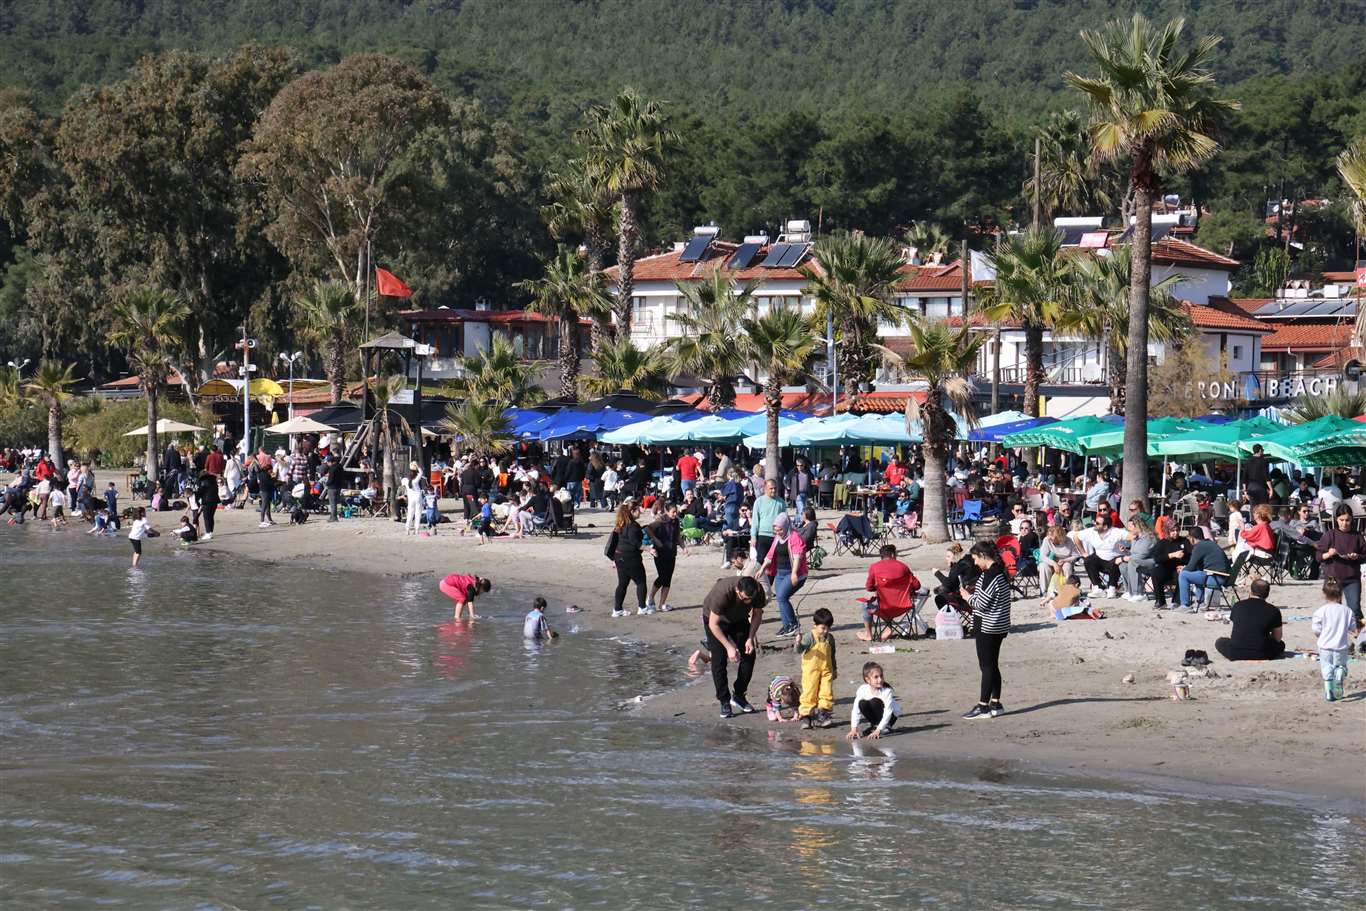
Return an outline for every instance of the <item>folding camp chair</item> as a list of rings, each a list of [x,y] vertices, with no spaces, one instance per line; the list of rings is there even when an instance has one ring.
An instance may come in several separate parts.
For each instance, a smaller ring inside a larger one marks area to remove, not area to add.
[[[1247,575],[1249,552],[1245,551],[1238,554],[1227,574],[1211,570],[1206,570],[1206,575],[1218,584],[1212,586],[1207,583],[1202,594],[1202,601],[1207,609],[1231,611],[1234,604],[1240,600],[1237,589],[1237,584],[1241,576]]]
[[[874,641],[881,641],[885,632],[890,629],[892,638],[917,639],[917,629],[924,629],[927,625],[918,613],[928,597],[928,592],[919,590],[919,583],[912,574],[894,585],[879,585],[875,594],[877,605],[870,616]],[[866,607],[872,599],[865,597],[857,600]]]
[[[1006,534],[997,538],[995,544],[1005,567],[1012,591],[1020,598],[1042,597],[1037,570],[1033,572],[1021,571],[1021,557],[1019,541],[1014,534]]]
[[[980,522],[982,518],[983,503],[979,500],[964,500],[961,511],[957,514],[950,528],[951,536],[968,540],[973,536],[972,526],[974,522]]]

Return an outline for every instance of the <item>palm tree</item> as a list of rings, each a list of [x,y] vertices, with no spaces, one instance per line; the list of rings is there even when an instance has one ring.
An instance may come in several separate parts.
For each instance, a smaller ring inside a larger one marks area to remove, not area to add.
[[[926,541],[937,543],[949,540],[945,494],[947,490],[946,467],[957,430],[954,412],[970,423],[976,422],[972,402],[973,387],[970,379],[986,337],[964,325],[955,329],[943,322],[914,320],[910,325],[914,353],[904,358],[883,347],[882,354],[900,368],[923,378],[928,386],[926,401],[921,405],[913,398],[908,399],[906,414],[908,427],[918,419],[923,433],[922,452],[925,464],[922,527]]]
[[[448,403],[442,426],[460,440],[466,453],[478,456],[495,456],[507,450],[510,424],[499,406],[470,401],[459,403]]]
[[[682,327],[683,334],[670,338],[666,345],[670,376],[675,377],[684,372],[689,372],[706,381],[705,391],[713,413],[733,407],[735,402],[735,377],[744,370],[746,356],[742,338],[744,320],[753,307],[754,282],[739,286],[718,269],[705,281],[676,285],[686,305],[686,312],[667,316]]]
[[[579,236],[583,238],[588,271],[595,281],[601,285],[605,254],[614,216],[615,202],[612,195],[590,178],[585,158],[576,158],[568,161],[562,171],[548,175],[547,185],[552,201],[540,210],[553,237],[558,240]],[[612,331],[611,309],[594,319],[592,341],[594,352]]]
[[[344,390],[346,352],[355,340],[358,323],[356,317],[362,312],[355,296],[345,283],[333,281],[318,281],[309,293],[298,299],[298,315],[301,328],[318,346],[322,354],[325,372],[330,382],[330,403],[335,406],[341,402]]]
[[[0,366],[0,411],[10,411],[22,407],[26,404],[21,387],[19,377],[19,372],[16,368],[5,366]]]
[[[815,257],[824,272],[808,271],[809,286],[815,300],[815,324],[822,327],[832,320],[840,361],[840,373],[850,391],[859,391],[871,385],[877,364],[873,349],[881,323],[903,324],[909,311],[894,302],[895,287],[905,277],[900,270],[903,263],[901,252],[892,240],[856,234],[837,234],[816,242]]]
[[[1035,132],[1039,140],[1040,160],[1039,198],[1045,219],[1049,219],[1054,213],[1072,215],[1108,210],[1116,202],[1113,191],[1114,176],[1108,169],[1102,170],[1093,158],[1085,121],[1080,113],[1070,110],[1052,113],[1047,122]],[[1033,199],[1036,191],[1033,174],[1024,182],[1023,189],[1026,199]]]
[[[584,376],[581,381],[584,393],[592,399],[620,392],[633,393],[647,399],[656,400],[663,399],[668,389],[668,369],[662,347],[640,349],[625,336],[620,335],[605,343],[595,358],[596,373]]]
[[[903,237],[906,245],[915,249],[917,257],[921,263],[928,262],[934,255],[947,256],[952,242],[939,223],[915,222]]]
[[[1061,235],[1051,227],[1034,227],[1001,239],[991,257],[996,273],[995,283],[984,293],[984,314],[992,321],[1014,320],[1020,322],[1024,331],[1026,371],[1024,387],[1024,409],[1026,414],[1038,417],[1040,413],[1039,391],[1043,379],[1044,329],[1055,322],[1062,311],[1073,269],[1071,257],[1064,255]]]
[[[765,477],[779,477],[779,415],[782,404],[782,386],[808,378],[808,364],[817,344],[816,335],[810,321],[794,309],[777,307],[756,318],[743,320],[743,341],[748,359],[755,360],[766,377],[764,388],[766,415],[766,444]]]
[[[1289,424],[1306,423],[1323,417],[1330,416],[1352,419],[1366,413],[1366,393],[1338,390],[1331,393],[1315,396],[1303,396],[1295,400],[1289,407],[1282,411],[1282,415]]]
[[[1063,78],[1087,97],[1092,109],[1090,134],[1093,154],[1098,160],[1127,162],[1135,209],[1130,300],[1122,498],[1126,501],[1147,500],[1147,354],[1151,269],[1151,223],[1153,198],[1161,191],[1161,175],[1177,174],[1202,164],[1215,154],[1219,146],[1211,134],[1230,112],[1237,109],[1236,103],[1208,96],[1215,77],[1205,66],[1220,39],[1211,35],[1199,40],[1193,49],[1182,53],[1176,50],[1185,22],[1178,18],[1159,28],[1137,13],[1129,23],[1114,21],[1102,32],[1083,31],[1080,35],[1101,75],[1092,79],[1068,71]]]
[[[1130,247],[1118,247],[1107,256],[1077,258],[1076,279],[1054,324],[1058,330],[1074,332],[1084,338],[1100,342],[1106,346],[1107,379],[1112,414],[1124,414],[1127,380],[1129,284],[1132,268]],[[1186,276],[1174,274],[1150,286],[1149,332],[1151,338],[1166,345],[1177,345],[1195,332],[1190,317],[1171,290],[1186,280]]]
[[[527,406],[544,398],[543,390],[533,382],[533,377],[519,357],[513,344],[504,334],[493,334],[489,348],[472,358],[461,358],[459,362],[463,377],[451,384],[450,393],[480,403],[497,404],[502,408]]]
[[[112,344],[123,349],[131,366],[136,369],[147,401],[147,435],[145,457],[145,467],[149,479],[157,481],[159,446],[156,429],[159,397],[173,369],[181,343],[183,322],[189,317],[189,309],[182,297],[163,289],[139,287],[129,291],[114,306],[113,330],[110,336]]]
[[[532,295],[530,310],[558,320],[559,336],[560,394],[571,399],[576,398],[580,363],[578,343],[580,318],[593,318],[611,311],[611,301],[600,289],[597,277],[586,269],[582,257],[571,248],[559,244],[555,258],[543,261],[544,274],[542,278],[520,282],[516,286]]]
[[[62,425],[65,404],[73,398],[70,389],[77,381],[74,375],[74,365],[62,365],[56,361],[44,358],[24,386],[28,399],[48,409],[48,450],[58,470],[65,469],[65,459],[62,444]]]
[[[632,307],[634,270],[639,234],[639,214],[644,195],[656,190],[663,182],[667,157],[677,144],[677,135],[667,127],[667,118],[658,102],[644,99],[632,88],[619,93],[607,106],[595,106],[588,111],[588,125],[579,133],[586,150],[586,174],[590,183],[617,198],[620,203],[618,253],[617,332],[629,335]]]
[[[1351,209],[1356,235],[1356,242],[1354,246],[1354,256],[1359,258],[1361,245],[1366,234],[1366,134],[1359,137],[1337,157],[1337,170],[1352,197]],[[1366,307],[1361,307],[1358,312],[1354,334],[1357,346],[1366,345]]]

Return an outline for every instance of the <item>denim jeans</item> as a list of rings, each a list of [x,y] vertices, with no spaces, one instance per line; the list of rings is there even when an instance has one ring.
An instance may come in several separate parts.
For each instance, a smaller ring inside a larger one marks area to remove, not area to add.
[[[1341,676],[1344,680],[1347,672],[1348,649],[1319,649],[1319,658],[1323,681],[1337,682],[1336,668],[1342,667]]]
[[[804,585],[806,578],[802,576],[794,586],[791,572],[779,572],[773,580],[773,590],[779,609],[781,623],[783,627],[795,627],[798,622],[796,614],[790,599]]]
[[[1198,587],[1200,591],[1200,599],[1203,603],[1206,587],[1216,589],[1222,588],[1221,578],[1212,576],[1201,570],[1194,571],[1182,570],[1178,577],[1178,599],[1181,606],[1188,607],[1191,603],[1191,587]]]
[[[1361,588],[1360,578],[1358,577],[1350,581],[1342,582],[1342,588],[1344,601],[1360,625],[1363,616],[1360,604]]]

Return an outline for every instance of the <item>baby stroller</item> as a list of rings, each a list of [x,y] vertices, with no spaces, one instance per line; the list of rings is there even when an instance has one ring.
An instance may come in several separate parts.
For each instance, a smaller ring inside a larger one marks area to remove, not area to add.
[[[549,520],[545,523],[544,528],[552,537],[561,535],[572,536],[577,535],[577,529],[574,510],[572,501],[563,502],[553,496],[550,500],[550,513]]]

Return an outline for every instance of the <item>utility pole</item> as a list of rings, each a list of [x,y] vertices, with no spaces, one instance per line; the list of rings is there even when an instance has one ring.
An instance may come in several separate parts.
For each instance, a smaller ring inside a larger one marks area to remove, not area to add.
[[[236,345],[242,352],[243,404],[243,417],[244,423],[242,441],[244,457],[250,457],[250,385],[251,373],[254,368],[250,363],[250,350],[256,346],[256,340],[249,338],[247,332],[247,328],[244,323],[241,327],[242,338]]]

